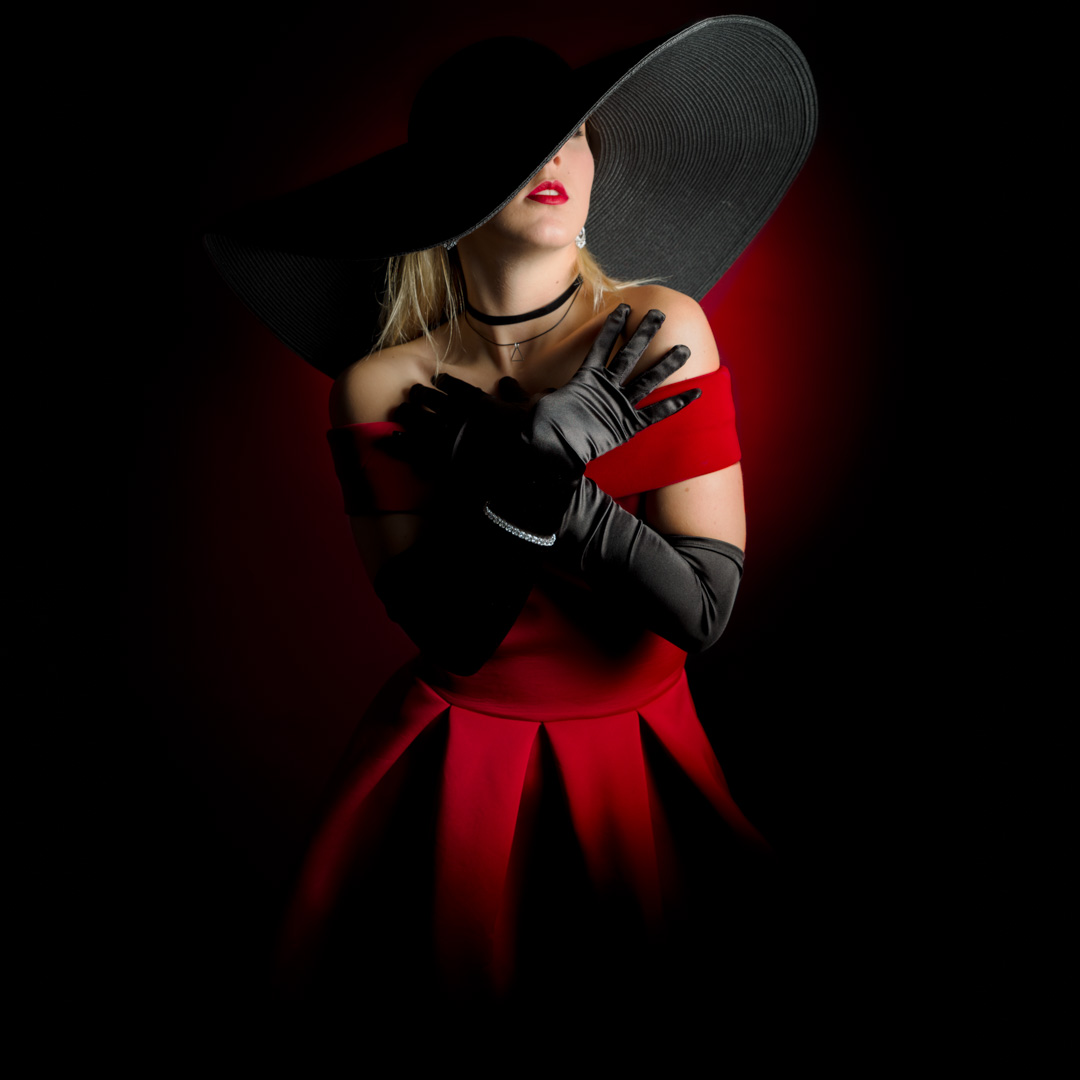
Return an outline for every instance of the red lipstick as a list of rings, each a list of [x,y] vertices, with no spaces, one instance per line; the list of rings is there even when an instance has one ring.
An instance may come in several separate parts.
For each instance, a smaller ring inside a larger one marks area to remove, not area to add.
[[[559,205],[567,202],[569,198],[562,183],[556,180],[542,182],[526,197],[531,200],[546,204]]]

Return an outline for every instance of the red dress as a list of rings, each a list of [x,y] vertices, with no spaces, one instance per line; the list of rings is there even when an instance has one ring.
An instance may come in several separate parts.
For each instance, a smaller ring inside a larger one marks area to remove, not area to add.
[[[664,639],[613,615],[585,586],[551,574],[538,581],[514,626],[493,657],[474,676],[460,677],[433,668],[420,658],[397,676],[364,718],[327,815],[310,850],[287,925],[286,956],[294,964],[312,956],[330,924],[350,923],[349,906],[398,872],[376,869],[379,840],[406,797],[426,804],[423,826],[396,835],[415,871],[408,881],[411,928],[388,929],[385,920],[401,903],[389,903],[378,926],[357,913],[353,928],[360,943],[396,933],[428,940],[441,977],[454,986],[511,986],[521,948],[529,949],[530,860],[546,859],[541,888],[559,909],[560,935],[575,921],[574,904],[588,903],[600,926],[613,926],[612,912],[645,937],[662,935],[666,919],[679,906],[685,861],[664,800],[673,775],[696,794],[693,806],[733,841],[724,848],[765,850],[765,843],[736,806],[694,708],[683,669],[687,654]],[[722,368],[708,375],[663,387],[644,400],[643,405],[699,385],[700,399],[592,463],[586,474],[631,512],[637,512],[645,492],[729,466],[740,459],[728,370]],[[424,490],[409,469],[373,445],[396,424],[349,425],[376,506],[385,512],[414,510]],[[546,796],[564,825],[545,830],[537,825]],[[407,780],[410,770],[423,775],[426,794]],[[714,862],[721,853],[699,850],[690,857]],[[573,852],[552,857],[552,837]],[[531,923],[551,930],[552,920],[543,913]],[[561,878],[576,873],[579,881],[563,890]]]

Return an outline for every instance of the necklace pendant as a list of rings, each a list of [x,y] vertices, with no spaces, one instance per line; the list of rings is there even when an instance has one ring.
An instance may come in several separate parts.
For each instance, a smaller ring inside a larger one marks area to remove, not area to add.
[[[519,362],[524,360],[524,357],[520,350],[519,343],[515,343],[514,348],[510,357],[511,361]]]

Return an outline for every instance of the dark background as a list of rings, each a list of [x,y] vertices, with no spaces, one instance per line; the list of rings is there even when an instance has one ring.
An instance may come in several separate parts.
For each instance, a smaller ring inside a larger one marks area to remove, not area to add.
[[[991,475],[976,461],[1008,411],[1007,346],[997,335],[966,332],[980,310],[981,214],[993,199],[970,184],[973,90],[958,74],[950,26],[920,27],[893,10],[851,18],[845,5],[774,3],[748,9],[785,29],[805,51],[820,88],[821,130],[809,162],[774,219],[705,304],[735,382],[750,523],[747,572],[732,624],[717,647],[689,664],[698,708],[739,802],[787,861],[791,919],[833,959],[831,976],[855,985],[939,984],[993,976],[978,936],[1007,915],[1021,858],[1017,819],[1000,797],[1017,757],[1000,730],[1021,655],[999,661],[996,627],[1008,621],[1012,589],[980,543],[989,495],[1013,484],[1013,456],[995,453]],[[102,598],[101,581],[44,573],[31,638],[46,643],[41,700],[78,718],[105,705],[110,748],[93,840],[116,854],[123,884],[115,898],[98,882],[115,936],[136,942],[134,987],[182,1014],[223,1012],[262,993],[275,926],[333,764],[367,703],[410,646],[380,612],[350,542],[324,440],[328,381],[288,352],[230,295],[201,249],[200,233],[232,206],[300,185],[402,141],[410,96],[436,61],[482,34],[525,33],[556,47],[574,64],[722,11],[707,4],[673,2],[605,10],[472,14],[427,3],[369,14],[352,5],[315,3],[287,14],[205,5],[154,13],[109,105],[130,164],[111,186],[123,208],[125,259],[110,291],[130,317],[119,363],[97,388],[108,458],[126,480],[127,536],[108,551],[124,565]],[[497,147],[471,102],[447,102],[449,119],[462,125],[461,158],[432,171],[435,185],[482,165]],[[52,486],[42,496],[39,565],[64,566],[72,536]],[[496,91],[531,96],[508,72],[496,74]],[[63,620],[64,602],[102,617]],[[61,640],[74,662],[56,660]],[[52,451],[69,464],[72,446]]]

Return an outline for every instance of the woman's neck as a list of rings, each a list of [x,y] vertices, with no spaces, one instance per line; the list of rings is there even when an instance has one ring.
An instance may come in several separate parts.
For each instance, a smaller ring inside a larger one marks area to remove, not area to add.
[[[567,289],[579,274],[574,248],[532,252],[513,256],[467,250],[460,252],[460,262],[470,305],[485,315],[503,317],[527,313],[548,305]],[[463,336],[476,342],[501,370],[511,375],[518,366],[511,359],[514,344],[534,340],[521,345],[518,356],[527,360],[530,354],[545,352],[567,336],[591,314],[588,304],[574,303],[576,293],[552,313],[506,325],[491,325],[475,320],[463,313]]]

